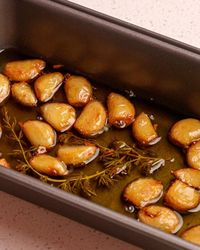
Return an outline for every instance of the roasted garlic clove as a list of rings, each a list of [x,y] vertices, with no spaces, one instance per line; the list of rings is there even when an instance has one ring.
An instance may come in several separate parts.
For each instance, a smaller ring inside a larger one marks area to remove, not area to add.
[[[0,161],[0,165],[6,168],[11,168],[9,163],[5,158],[1,158]]]
[[[200,170],[200,141],[190,146],[187,152],[187,162],[189,166],[195,169],[196,169]]]
[[[100,134],[104,132],[105,126],[107,121],[107,117],[105,109],[102,104],[98,101],[91,101],[86,105],[80,115],[77,119],[74,126],[77,131],[81,134],[88,137],[90,136],[94,136]]]
[[[169,134],[169,138],[171,142],[178,146],[185,148],[188,148],[190,145],[192,143],[199,140],[200,138],[200,121],[196,119],[190,118],[186,119],[184,119],[179,121],[174,124],[170,130]]]
[[[108,110],[109,124],[114,126],[118,128],[122,128],[126,127],[132,123],[134,119],[135,114],[135,110],[134,106],[128,99],[121,95],[116,93],[110,93],[108,97],[107,102]]]
[[[158,142],[161,138],[160,136],[159,138],[155,128],[151,122],[151,121],[147,114],[143,112],[136,117],[132,127],[132,132],[134,137],[140,144],[145,145],[153,145]]]
[[[27,81],[32,79],[35,77],[45,68],[46,64],[43,60],[35,59],[31,59],[33,60],[24,60],[8,62],[5,66],[4,71],[4,73],[10,80],[15,81]]]
[[[56,158],[46,154],[40,154],[42,155],[37,155],[31,158],[29,162],[30,164],[34,169],[40,173],[49,175],[50,176],[63,176],[68,174],[68,171],[66,165],[61,161]]]
[[[191,242],[195,244],[200,245],[200,225],[199,225],[192,227],[186,230],[181,234],[181,238],[187,241]]]
[[[41,108],[41,113],[45,120],[55,129],[60,132],[63,132],[71,128],[73,125],[76,119],[76,116],[75,109],[71,106],[67,104],[63,103],[46,103],[48,104],[44,104]]]
[[[151,205],[141,209],[138,214],[138,217],[140,221],[151,226],[155,227],[168,233],[175,233],[180,229],[183,224],[183,220],[181,216],[177,213],[166,207],[155,205]]]
[[[32,107],[38,106],[37,105],[37,99],[31,87],[28,83],[24,82],[20,82],[18,83],[14,83],[11,88],[11,92],[13,97],[20,103],[25,106]]]
[[[90,83],[86,78],[79,76],[71,76],[65,80],[65,84],[64,87],[67,99],[70,105],[74,106],[75,107],[80,107],[84,106],[91,100],[92,96],[92,87]]]
[[[181,181],[187,184],[188,185],[198,189],[200,189],[200,171],[195,169],[189,168],[182,168],[184,169],[179,169],[173,172],[174,176]]]
[[[10,92],[10,83],[7,77],[2,74],[0,74],[0,104],[3,103],[4,100],[9,96]]]
[[[133,181],[125,187],[124,191],[123,192],[123,196],[124,200],[134,205],[138,208],[141,208],[149,204],[156,203],[161,197],[163,193],[163,186],[161,182],[152,178],[140,178],[138,179]]]
[[[199,205],[200,199],[200,193],[193,188],[191,187],[179,180],[176,180],[169,188],[166,193],[164,198],[166,205],[178,211],[183,212],[187,212],[187,211],[197,207]]]
[[[99,153],[99,149],[94,145],[72,145],[74,146],[68,145],[63,145],[59,147],[57,154],[58,158],[64,162],[69,166],[83,166],[87,164],[93,160],[97,157]]]
[[[50,100],[59,88],[61,85],[64,78],[62,74],[59,72],[55,72],[53,73],[49,73],[39,77],[35,82],[34,85],[35,92],[38,99],[42,102],[46,102]]]
[[[37,147],[42,146],[48,149],[54,146],[56,142],[56,134],[55,132],[50,125],[44,122],[36,120],[29,120],[23,123],[20,123],[20,125],[24,134],[33,146]]]

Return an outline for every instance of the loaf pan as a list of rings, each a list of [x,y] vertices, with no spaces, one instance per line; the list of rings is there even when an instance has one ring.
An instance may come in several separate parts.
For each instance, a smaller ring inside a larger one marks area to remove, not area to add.
[[[88,77],[97,81],[101,84],[106,84],[115,88],[132,90],[141,98],[154,100],[154,102],[179,112],[196,116],[200,116],[200,77],[199,73],[200,63],[199,50],[190,46],[126,23],[66,1],[30,0],[9,0],[0,2],[0,49],[15,47],[24,54],[43,57],[49,62],[64,64],[66,68],[76,73],[80,72]],[[52,187],[33,178],[8,169],[0,168],[0,186],[1,190],[44,207],[65,216],[146,249],[160,249],[164,250],[175,249],[199,249],[199,247],[189,243],[175,236],[167,234],[130,218],[95,204],[85,199]]]

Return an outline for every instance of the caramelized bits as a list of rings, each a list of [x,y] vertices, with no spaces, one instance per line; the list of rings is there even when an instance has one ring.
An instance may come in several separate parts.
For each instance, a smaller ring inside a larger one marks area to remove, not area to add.
[[[71,106],[67,104],[63,103],[46,103],[48,104],[44,104],[41,108],[41,111],[42,115],[47,122],[55,129],[60,132],[63,132],[71,128],[73,125],[75,121],[76,117],[75,109]]]
[[[55,146],[56,140],[56,134],[55,132],[50,125],[44,122],[36,120],[29,120],[25,122],[20,124],[21,127],[23,132],[32,145],[36,147],[42,146],[48,149],[54,146]]]
[[[156,143],[161,139],[158,135],[155,128],[152,124],[150,119],[146,113],[142,112],[136,118],[133,124],[132,131],[134,137],[140,144],[145,145],[153,145]]]
[[[58,72],[53,72],[55,73],[49,73],[42,76],[37,79],[34,84],[34,87],[37,98],[42,102],[46,102],[50,100],[59,88],[61,85],[64,78],[62,74]]]
[[[4,100],[9,96],[10,92],[10,83],[7,77],[2,74],[0,74],[0,104],[3,103]]]
[[[0,165],[6,168],[11,168],[9,163],[5,158],[1,158],[0,161]]]
[[[3,72],[10,80],[15,81],[26,81],[30,80],[34,78],[45,68],[46,64],[43,60],[35,59],[29,60],[24,60],[9,62],[6,64]]]
[[[176,233],[181,227],[183,223],[182,217],[177,213],[166,207],[155,205],[151,205],[141,209],[138,214],[139,220],[144,223],[152,226],[164,231],[168,233]]]
[[[152,178],[140,178],[138,179],[133,181],[125,187],[123,194],[123,196],[124,200],[134,205],[138,208],[141,208],[149,204],[156,203],[161,197],[163,193],[163,186],[161,182]]]
[[[169,188],[166,193],[164,198],[166,205],[178,211],[183,212],[187,212],[187,211],[197,207],[199,205],[200,199],[200,193],[193,188],[182,182],[183,181],[176,180]]]
[[[59,147],[57,154],[58,158],[64,162],[68,165],[73,166],[83,166],[87,164],[93,160],[98,156],[99,150],[95,145],[63,145]]]
[[[126,127],[132,123],[134,119],[135,114],[135,110],[134,106],[128,99],[121,95],[116,93],[110,93],[107,100],[108,110],[109,124],[114,126],[118,128],[122,128]]]
[[[65,80],[65,84],[64,87],[67,99],[70,105],[74,106],[75,107],[80,107],[84,106],[91,100],[92,96],[92,87],[90,83],[86,78],[79,76],[71,76]]]
[[[200,245],[200,225],[199,225],[192,227],[186,230],[181,234],[181,238],[195,244]]]
[[[98,101],[91,101],[86,105],[80,115],[77,119],[74,126],[77,131],[81,134],[87,137],[92,136],[94,136],[103,133],[104,131],[107,120],[107,117],[105,109],[102,104]]]
[[[40,154],[42,155],[37,155],[31,158],[29,162],[32,167],[37,171],[40,173],[49,175],[50,176],[63,176],[68,174],[68,171],[66,165],[62,162],[60,161],[56,158],[46,154]]]
[[[200,138],[200,121],[196,119],[190,118],[186,119],[184,119],[179,121],[174,124],[170,130],[169,135],[169,139],[176,145],[184,148],[188,148],[190,145],[192,143],[199,140]]]
[[[37,99],[33,91],[28,83],[24,82],[20,82],[18,83],[14,83],[11,88],[12,96],[21,104],[25,106],[32,107],[38,106],[37,105]]]

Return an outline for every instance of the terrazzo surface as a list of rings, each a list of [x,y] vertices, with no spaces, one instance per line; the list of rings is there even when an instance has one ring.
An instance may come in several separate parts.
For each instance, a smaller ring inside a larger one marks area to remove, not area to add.
[[[0,250],[32,250],[36,249],[41,250],[80,250],[110,249],[115,250],[138,250],[139,248],[131,245],[87,227],[44,209],[4,193],[0,191]],[[77,3],[107,14],[154,31],[200,48],[200,4],[199,0],[169,0],[167,1],[161,0],[94,0],[72,0]]]

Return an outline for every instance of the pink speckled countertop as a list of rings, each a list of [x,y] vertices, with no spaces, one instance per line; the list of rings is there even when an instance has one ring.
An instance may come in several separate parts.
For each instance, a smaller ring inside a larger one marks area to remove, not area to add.
[[[122,250],[137,250],[138,248],[114,238],[87,227],[44,209],[4,193],[0,191],[0,250],[46,250],[50,249],[55,250],[87,250],[103,249]],[[135,24],[190,44],[200,48],[200,7],[199,0],[170,0],[166,1],[160,0],[122,0],[74,0],[72,1],[99,11]]]

